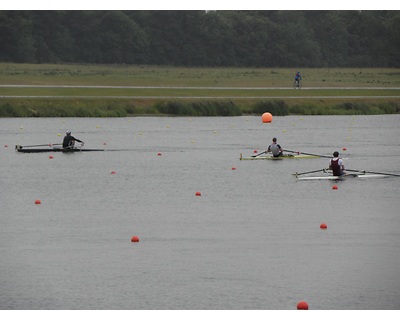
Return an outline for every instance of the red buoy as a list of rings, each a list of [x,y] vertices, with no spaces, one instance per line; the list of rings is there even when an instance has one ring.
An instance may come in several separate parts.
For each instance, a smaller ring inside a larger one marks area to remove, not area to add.
[[[337,190],[338,188],[338,186],[337,185],[333,185],[332,188],[333,190]]]
[[[53,159],[54,158],[51,154],[49,157],[49,159]]]
[[[305,301],[300,301],[299,303],[298,301],[297,308],[299,310],[308,310],[308,303]]]
[[[111,171],[111,174],[116,174],[116,171]]]
[[[321,230],[322,229],[327,229],[327,224],[323,223],[320,225]]]
[[[346,147],[342,147],[344,148],[341,150],[346,151],[347,150]]]
[[[36,201],[35,199],[35,204],[41,204],[41,202],[38,198]]]
[[[139,242],[139,237],[137,236],[133,236],[132,235],[131,242]]]
[[[160,151],[157,155],[160,156],[162,155]]]
[[[6,144],[3,146],[6,148],[9,146]]]
[[[257,152],[257,150],[252,151],[256,154]]]
[[[267,112],[263,114],[262,117],[262,122],[264,123],[268,123],[272,122],[272,118],[273,118],[271,113]]]
[[[232,170],[236,170],[236,167],[232,167]]]
[[[198,191],[194,194],[197,196],[201,196],[201,192]]]

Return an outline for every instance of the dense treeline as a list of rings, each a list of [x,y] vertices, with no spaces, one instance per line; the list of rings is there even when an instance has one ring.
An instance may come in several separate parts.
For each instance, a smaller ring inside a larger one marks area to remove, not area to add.
[[[0,62],[33,63],[66,63],[139,64],[185,66],[294,67],[400,67],[400,11],[192,11],[0,11]]]

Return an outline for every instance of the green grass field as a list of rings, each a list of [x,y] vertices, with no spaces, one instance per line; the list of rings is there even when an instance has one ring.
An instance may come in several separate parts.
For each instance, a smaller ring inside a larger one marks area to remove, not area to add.
[[[268,106],[268,101],[283,102],[288,107],[287,114],[297,113],[308,114],[347,114],[352,112],[365,114],[396,113],[400,112],[400,70],[396,69],[372,68],[302,69],[303,89],[295,91],[292,86],[296,69],[236,68],[191,68],[113,65],[76,65],[18,64],[0,63],[0,116],[97,116],[125,116],[143,114],[157,114],[161,112],[160,104],[176,104],[180,107],[168,108],[180,116],[183,109],[200,116],[205,113],[195,111],[199,103],[207,106],[207,115],[212,104],[230,104],[244,113],[252,113],[259,109],[260,103]],[[233,115],[239,114],[238,110],[234,110]]]

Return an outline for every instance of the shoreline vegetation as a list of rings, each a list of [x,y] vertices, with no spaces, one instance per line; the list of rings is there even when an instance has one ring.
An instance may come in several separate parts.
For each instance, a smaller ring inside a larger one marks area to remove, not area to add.
[[[297,90],[292,89],[293,77],[297,69],[278,68],[191,68],[158,66],[108,65],[26,64],[0,63],[0,117],[120,117],[143,116],[237,116],[269,112],[276,116],[295,115],[361,115],[394,114],[400,113],[400,70],[395,68],[314,68],[300,69],[303,77],[303,89]]]

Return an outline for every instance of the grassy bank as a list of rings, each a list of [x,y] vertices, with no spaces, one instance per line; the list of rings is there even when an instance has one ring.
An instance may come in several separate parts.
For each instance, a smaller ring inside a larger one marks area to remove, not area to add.
[[[52,65],[10,64],[0,63],[0,117],[119,117],[143,115],[210,116],[233,116],[245,114],[259,114],[267,111],[277,115],[300,114],[306,115],[369,114],[388,114],[400,112],[400,71],[396,69],[359,69],[301,69],[303,76],[303,90],[292,90],[293,75],[297,70],[287,69],[239,68],[180,68],[147,66],[95,65]]]
[[[229,100],[207,101],[158,101],[150,103],[137,105],[133,102],[125,100],[99,99],[75,99],[71,100],[59,99],[32,100],[28,99],[5,99],[0,101],[0,117],[119,117],[153,115],[192,116],[239,116],[245,114],[261,114],[265,112],[269,112],[277,116],[281,116],[293,114],[304,115],[361,115],[384,114],[394,114],[400,112],[400,101],[394,101],[385,102],[379,101],[365,101],[361,100],[348,102],[307,102],[301,101],[289,104],[282,100],[233,101]]]

